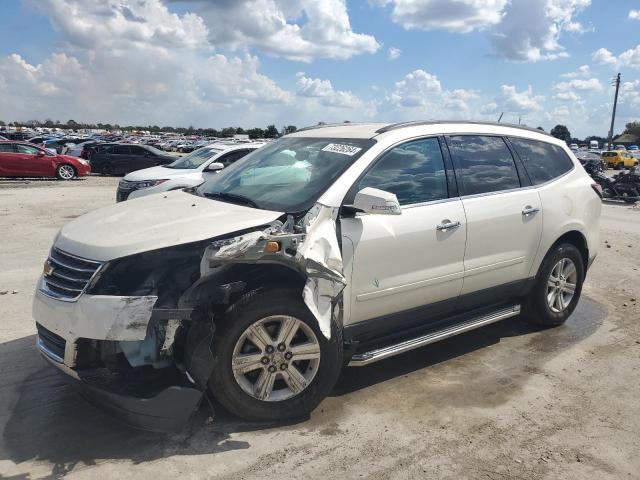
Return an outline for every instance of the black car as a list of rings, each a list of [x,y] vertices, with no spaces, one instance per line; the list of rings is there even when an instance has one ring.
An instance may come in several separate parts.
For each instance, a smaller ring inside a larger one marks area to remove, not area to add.
[[[122,174],[126,174],[138,170],[159,165],[163,165],[171,163],[175,161],[176,157],[167,154],[153,147],[145,145],[113,144],[102,144],[91,148],[91,152],[89,156],[89,160],[91,164],[92,171],[101,173],[105,175]]]

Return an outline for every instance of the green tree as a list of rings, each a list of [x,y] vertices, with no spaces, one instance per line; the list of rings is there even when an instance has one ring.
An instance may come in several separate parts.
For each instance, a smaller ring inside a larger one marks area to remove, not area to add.
[[[570,132],[566,126],[564,125],[556,125],[556,126],[552,128],[550,132],[553,137],[563,140],[568,143],[570,143],[572,138]]]
[[[264,137],[267,138],[276,138],[280,135],[275,125],[268,125],[264,133]]]
[[[289,125],[285,127],[284,126],[282,133],[284,135],[296,132],[297,131],[297,127],[293,125]]]
[[[538,125],[537,130],[539,130],[543,132],[545,132],[544,128],[540,126],[539,127]]]
[[[625,127],[624,133],[626,134],[630,134],[638,136],[640,136],[640,121],[632,121],[634,122],[627,123]]]

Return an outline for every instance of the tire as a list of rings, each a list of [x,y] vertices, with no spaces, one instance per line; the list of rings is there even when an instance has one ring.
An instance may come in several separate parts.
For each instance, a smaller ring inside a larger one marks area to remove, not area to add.
[[[342,331],[333,323],[331,327],[331,339],[327,340],[320,330],[318,323],[303,302],[300,292],[288,289],[273,289],[245,295],[226,311],[222,320],[217,323],[213,341],[214,367],[209,382],[209,391],[220,404],[233,414],[250,421],[278,421],[300,418],[312,411],[328,394],[337,380],[343,363],[343,350]],[[287,346],[284,351],[279,351],[277,341],[273,339],[280,333],[276,322],[267,321],[279,317],[287,319],[292,317],[301,323],[295,324],[298,329],[291,343],[292,347]],[[247,335],[253,336],[254,330],[248,330],[255,325],[265,327],[262,332],[267,331],[273,341],[270,346],[273,352],[268,354],[268,347],[260,349],[248,339]],[[314,344],[319,353],[319,359],[295,361],[295,357],[284,357],[301,345],[300,340],[306,346]],[[235,374],[232,368],[232,357],[239,366],[238,357],[248,355],[267,363],[259,365],[252,361],[248,371]],[[266,389],[268,397],[260,400],[257,396],[259,380],[263,375],[265,379],[275,378],[275,382],[270,382],[272,390]],[[305,382],[293,383],[294,373],[288,369],[293,369],[305,378]],[[289,380],[285,380],[285,374],[295,386],[306,385],[297,394],[289,385]],[[310,336],[315,336],[316,344]]]
[[[617,170],[623,170],[624,168],[624,163],[620,162],[622,163],[618,163],[615,168]]]
[[[553,247],[547,254],[541,265],[533,288],[523,303],[523,316],[525,320],[538,325],[550,327],[562,325],[573,312],[579,300],[584,279],[584,261],[580,252],[573,244],[563,243]],[[564,275],[567,279],[566,285],[574,285],[572,297],[567,292],[570,287],[565,290],[560,288],[565,285],[562,279],[557,276],[559,266],[561,261],[565,261]],[[559,280],[554,282],[556,290],[560,289],[564,304],[560,303],[558,296],[552,297],[550,293],[552,279],[552,275]],[[570,270],[569,261],[573,266],[574,270]]]
[[[56,178],[60,180],[66,181],[67,180],[71,180],[77,177],[77,170],[72,166],[68,164],[60,164],[56,169]]]
[[[106,163],[104,164],[103,164],[100,170],[101,174],[107,176],[112,176],[114,173],[113,167],[110,163]]]

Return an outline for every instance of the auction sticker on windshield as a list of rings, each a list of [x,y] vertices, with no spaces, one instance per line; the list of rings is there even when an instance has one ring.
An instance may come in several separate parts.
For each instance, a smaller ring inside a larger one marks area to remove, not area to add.
[[[344,155],[353,156],[363,149],[362,148],[344,144],[337,144],[331,143],[322,148],[322,151],[342,154]]]

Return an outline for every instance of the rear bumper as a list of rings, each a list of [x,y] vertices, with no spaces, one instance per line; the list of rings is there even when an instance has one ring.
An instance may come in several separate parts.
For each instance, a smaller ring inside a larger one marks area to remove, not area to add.
[[[144,391],[138,390],[135,394],[127,391],[121,379],[110,379],[97,371],[77,371],[60,362],[44,348],[38,337],[38,347],[44,358],[61,372],[68,383],[72,384],[85,399],[132,427],[150,431],[163,432],[175,432],[183,429],[192,414],[199,406],[204,393],[185,377],[181,382],[178,378],[176,384],[158,386],[158,381],[136,382],[136,386],[144,385]]]

